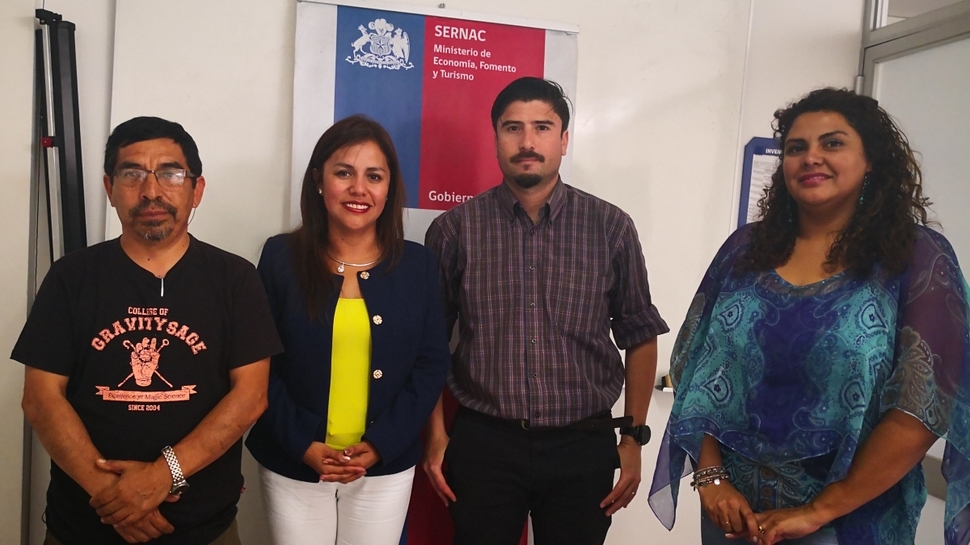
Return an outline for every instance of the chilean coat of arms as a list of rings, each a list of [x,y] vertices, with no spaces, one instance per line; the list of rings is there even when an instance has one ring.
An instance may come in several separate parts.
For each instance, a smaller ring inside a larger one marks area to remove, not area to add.
[[[382,18],[369,22],[366,29],[362,24],[358,28],[362,35],[352,43],[353,53],[344,60],[353,64],[358,64],[364,67],[396,70],[413,68],[413,63],[409,63],[410,43],[408,33],[388,22]],[[368,51],[363,51],[366,46]]]

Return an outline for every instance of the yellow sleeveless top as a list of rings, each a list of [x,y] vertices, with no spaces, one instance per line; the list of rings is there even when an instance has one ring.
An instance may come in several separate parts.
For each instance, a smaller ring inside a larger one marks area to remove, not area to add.
[[[330,385],[326,444],[337,450],[359,443],[365,430],[368,400],[371,351],[371,340],[369,318],[365,302],[362,298],[338,298],[333,324]]]

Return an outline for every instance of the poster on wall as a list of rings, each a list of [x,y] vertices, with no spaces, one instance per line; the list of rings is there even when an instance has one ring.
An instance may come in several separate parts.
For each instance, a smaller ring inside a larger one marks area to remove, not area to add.
[[[544,77],[559,82],[572,98],[576,84],[577,30],[575,26],[465,13],[452,10],[408,7],[389,3],[298,1],[294,83],[292,176],[290,217],[293,227],[299,223],[299,192],[315,142],[335,120],[362,113],[381,123],[392,137],[400,159],[406,189],[407,237],[422,241],[425,227],[436,215],[496,185],[502,178],[496,162],[490,112],[495,95],[512,80],[524,76]],[[568,169],[568,154],[562,169]]]
[[[758,203],[771,181],[771,177],[777,169],[782,152],[777,141],[772,138],[754,137],[744,147],[741,190],[738,215],[738,228],[759,219],[760,215]]]

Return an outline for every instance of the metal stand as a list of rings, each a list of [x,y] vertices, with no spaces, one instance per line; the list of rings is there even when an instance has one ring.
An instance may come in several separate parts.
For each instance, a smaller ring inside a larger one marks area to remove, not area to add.
[[[46,151],[43,164],[46,177],[52,260],[86,246],[86,240],[78,101],[77,68],[75,44],[75,24],[62,20],[62,15],[39,9],[35,13],[41,27],[37,32],[39,42],[36,68],[44,86],[37,88],[38,126],[42,145]]]

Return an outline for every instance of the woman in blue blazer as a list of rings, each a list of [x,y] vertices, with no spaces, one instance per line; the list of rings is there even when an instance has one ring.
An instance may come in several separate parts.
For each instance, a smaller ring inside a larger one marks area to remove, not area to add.
[[[359,115],[338,122],[319,139],[306,171],[301,192],[302,225],[294,232],[271,237],[264,246],[258,266],[286,353],[272,359],[268,408],[250,432],[246,444],[258,462],[270,531],[276,543],[284,545],[350,543],[373,545],[398,543],[406,515],[414,467],[422,455],[419,435],[442,390],[449,363],[436,262],[423,246],[403,240],[404,187],[397,156],[389,136],[379,124]]]

